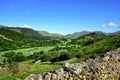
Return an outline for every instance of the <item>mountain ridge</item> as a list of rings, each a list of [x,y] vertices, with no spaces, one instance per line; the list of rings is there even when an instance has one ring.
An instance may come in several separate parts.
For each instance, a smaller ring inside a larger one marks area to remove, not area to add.
[[[73,37],[82,35],[90,33],[90,31],[82,31],[80,32],[73,32],[75,33],[64,35],[67,37]]]
[[[107,35],[107,36],[120,34],[120,31],[119,31],[108,33],[100,31],[83,31],[79,32],[73,32],[75,33],[65,35],[66,37],[71,38],[78,38],[80,36],[92,33],[96,32],[101,33]]]
[[[0,25],[0,28],[3,28],[14,31],[21,33],[24,35],[28,36],[34,39],[49,39],[62,38],[63,36],[63,35],[56,33],[50,33],[46,31],[41,31],[43,30],[39,31],[29,28],[25,28],[17,27],[11,27]]]
[[[14,27],[10,27],[2,25],[0,25],[0,28],[7,28],[7,29],[15,31],[23,34],[30,37],[35,39],[39,39],[44,38],[42,39],[47,39],[54,38],[52,39],[61,38],[65,38],[63,37],[72,38],[76,38],[80,36],[94,32],[98,32],[103,33],[109,36],[110,35],[115,35],[120,34],[120,31],[113,32],[109,33],[107,33],[100,31],[85,31],[75,32],[71,34],[64,35],[57,33],[49,33],[48,31],[40,30],[36,30],[29,28]]]
[[[50,33],[47,31],[40,30],[38,31],[41,35],[46,36],[53,37],[57,37],[62,38],[64,36],[58,33]]]

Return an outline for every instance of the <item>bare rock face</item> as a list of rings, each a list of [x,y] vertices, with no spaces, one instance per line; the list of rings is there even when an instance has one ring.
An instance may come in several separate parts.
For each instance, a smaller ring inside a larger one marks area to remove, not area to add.
[[[94,59],[90,59],[86,60],[86,62],[75,63],[73,64],[66,63],[64,68],[43,74],[33,74],[26,78],[25,80],[120,80],[120,48],[117,49],[113,51],[110,51],[105,54],[104,57],[98,57]]]

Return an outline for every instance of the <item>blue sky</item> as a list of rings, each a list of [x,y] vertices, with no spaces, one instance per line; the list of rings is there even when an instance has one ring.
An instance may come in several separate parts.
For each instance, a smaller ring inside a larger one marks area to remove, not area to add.
[[[0,25],[3,25],[16,27],[28,27],[37,30],[45,30],[50,32],[57,33],[65,34],[83,31],[83,30],[90,31],[97,31],[110,32],[114,32],[120,30],[120,0],[0,0]]]

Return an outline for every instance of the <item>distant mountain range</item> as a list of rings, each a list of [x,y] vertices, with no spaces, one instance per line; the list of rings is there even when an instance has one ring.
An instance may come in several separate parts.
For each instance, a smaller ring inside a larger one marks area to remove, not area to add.
[[[28,28],[13,27],[9,27],[2,25],[0,25],[0,28],[4,28],[10,30],[20,33],[33,39],[39,39],[37,40],[43,39],[41,40],[46,39],[46,40],[51,39],[63,38],[67,37],[65,38],[76,38],[83,35],[91,33],[90,31],[86,31],[76,32],[72,34],[62,35],[63,34],[53,33],[48,33],[50,32],[40,30],[38,31]],[[120,34],[120,31],[119,31],[112,33],[105,33],[101,31],[95,31],[93,32],[97,32],[108,35],[113,35]]]
[[[57,38],[62,38],[63,36],[63,35],[56,33],[50,33],[46,31],[41,31],[43,30],[39,31],[38,32],[43,36],[47,36],[56,38],[59,37]]]
[[[115,31],[117,32],[110,33],[106,33],[106,35],[115,35],[120,34],[120,31]]]
[[[94,32],[86,31],[82,31],[80,32],[76,32],[72,34],[69,34],[65,35],[66,37],[71,38],[76,38],[83,35],[89,34],[95,32],[101,33],[107,35],[115,35],[120,34],[120,31],[118,31],[111,33],[105,33],[101,31],[92,31]]]
[[[71,38],[79,37],[80,35],[84,35],[90,33],[90,31],[83,31],[79,32],[76,32],[72,34],[69,34],[65,35],[66,37]]]
[[[0,28],[2,28],[13,31],[20,33],[33,39],[37,39],[40,40],[40,39],[44,40],[47,39],[45,40],[51,39],[62,38],[63,36],[63,35],[55,33],[50,33],[46,31],[38,31],[28,28],[12,27],[2,26],[1,24]]]

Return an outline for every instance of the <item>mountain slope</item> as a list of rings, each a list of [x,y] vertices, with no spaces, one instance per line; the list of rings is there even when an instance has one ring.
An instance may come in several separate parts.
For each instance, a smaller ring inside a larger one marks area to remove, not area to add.
[[[88,38],[97,39],[101,39],[106,37],[106,34],[102,32],[98,31],[94,32],[92,32],[78,37],[78,39],[81,39],[87,37]]]
[[[52,46],[50,45],[54,46],[58,43],[54,41],[57,41],[52,39],[54,38],[52,38],[47,36],[43,36],[36,31],[32,30],[33,29],[23,28],[14,28],[2,26],[2,28],[0,25],[0,51],[3,51],[12,50],[24,48],[37,47],[48,46]]]
[[[33,39],[42,40],[47,40],[57,38],[62,38],[63,36],[59,34],[49,33],[46,31],[38,31],[28,28],[12,27],[6,27],[7,29],[15,31],[21,33],[26,36],[28,36]]]
[[[1,34],[0,33],[0,37],[4,39],[9,41],[13,41],[13,40],[6,37]]]
[[[56,38],[54,37],[58,38],[62,38],[63,36],[63,35],[56,33],[50,33],[46,31],[38,31],[41,35],[46,36],[52,37]]]
[[[46,40],[51,38],[49,37],[47,37],[40,34],[39,32],[29,28],[25,28],[13,27],[7,27],[7,29],[15,31],[20,33],[33,39],[41,40],[45,40],[46,38]]]
[[[84,35],[90,33],[90,31],[82,31],[80,32],[76,32],[72,34],[67,34],[66,37],[72,38],[76,38],[82,35]]]
[[[110,33],[106,33],[106,35],[115,35],[120,34],[120,31],[115,31],[117,32]]]
[[[1,34],[0,39],[0,51],[3,51],[13,49],[21,48],[26,47],[30,47],[26,44],[30,44],[27,42],[34,41],[32,39],[22,34],[15,31],[10,30],[3,27],[1,28],[0,26],[0,36]]]
[[[4,28],[0,28],[0,34],[2,38],[7,39],[5,38],[10,39],[14,41],[23,41],[29,39],[31,39],[26,36],[17,32]]]
[[[70,43],[74,44],[78,44],[84,46],[86,46],[94,43],[107,37],[104,33],[100,32],[96,31],[98,32],[93,32],[83,35],[80,36],[76,38],[73,38],[71,42]]]

